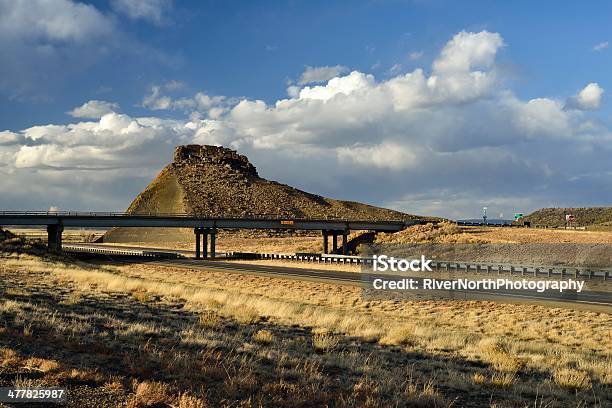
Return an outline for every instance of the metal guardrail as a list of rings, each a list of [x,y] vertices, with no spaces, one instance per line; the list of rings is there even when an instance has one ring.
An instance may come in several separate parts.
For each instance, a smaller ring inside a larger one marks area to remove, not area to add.
[[[492,275],[490,274],[532,277],[558,277],[563,278],[568,277],[606,280],[612,278],[612,268],[605,269],[599,268],[586,268],[508,264],[490,263],[454,262],[444,261],[432,261],[431,267],[439,271],[451,271]],[[372,258],[325,254],[282,254],[235,252],[228,252],[225,259],[244,260],[282,260],[302,262],[341,264],[370,265],[374,262]]]
[[[63,245],[63,251],[71,253],[90,253],[108,255],[137,256],[161,258],[184,258],[184,256],[178,253],[169,251],[136,250],[128,249],[104,248],[86,246],[70,245]]]

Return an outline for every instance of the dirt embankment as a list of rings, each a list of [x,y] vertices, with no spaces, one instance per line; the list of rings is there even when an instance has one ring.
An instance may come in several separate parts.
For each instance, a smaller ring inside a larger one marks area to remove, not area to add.
[[[384,254],[406,257],[419,256],[423,254],[436,260],[453,261],[494,262],[530,265],[541,265],[595,268],[612,268],[612,232],[569,230],[550,230],[530,228],[460,227],[451,223],[441,223],[437,225],[430,224],[412,227],[394,234],[379,234],[375,242],[377,251]]]
[[[565,226],[566,220],[565,216],[569,214],[573,215],[575,219],[573,223],[574,226],[587,226],[608,225],[612,226],[612,207],[584,207],[582,208],[542,208],[524,217],[523,221],[527,221],[536,226],[559,227]]]

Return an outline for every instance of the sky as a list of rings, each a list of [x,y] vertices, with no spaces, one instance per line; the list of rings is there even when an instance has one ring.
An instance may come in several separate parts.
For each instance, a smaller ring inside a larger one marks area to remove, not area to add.
[[[0,0],[0,210],[123,211],[170,160],[175,146],[190,143],[224,145],[248,156],[262,176],[317,194],[389,207],[410,213],[458,218],[479,217],[485,205],[490,218],[512,218],[515,212],[528,213],[540,207],[612,206],[612,108],[607,94],[612,87],[612,34],[609,23],[611,2],[483,1],[458,2],[429,0],[311,1],[33,0]]]

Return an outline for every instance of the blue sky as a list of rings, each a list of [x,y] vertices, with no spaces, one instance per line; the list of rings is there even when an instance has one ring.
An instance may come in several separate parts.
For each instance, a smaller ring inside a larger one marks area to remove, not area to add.
[[[478,215],[483,203],[496,213],[527,212],[540,206],[611,205],[611,168],[603,157],[612,151],[610,135],[610,105],[606,101],[611,63],[609,18],[612,6],[609,2],[580,2],[322,1],[218,1],[120,0],[85,2],[57,0],[25,2],[0,0],[0,48],[5,62],[0,68],[0,158],[6,162],[0,169],[6,175],[0,207],[23,208],[123,209],[170,157],[173,145],[181,142],[222,143],[248,154],[265,176],[318,193],[394,207],[408,211],[455,217]],[[107,107],[89,117],[67,113],[89,101],[105,102]],[[394,83],[420,69],[430,90],[421,96],[421,85]],[[457,58],[472,58],[458,75],[456,67],[442,68],[445,50]],[[345,78],[341,91],[319,97],[333,78]],[[132,140],[121,126],[133,122],[143,130]],[[32,186],[32,194],[11,191],[13,185],[25,183]],[[463,83],[475,73],[483,74],[486,83]],[[281,100],[290,100],[290,110],[275,107]],[[313,96],[299,90],[326,87]],[[432,76],[448,82],[433,89]],[[314,82],[299,82],[309,70]],[[92,131],[86,123],[96,124],[104,129]],[[459,167],[443,169],[450,159]],[[345,114],[346,121],[328,121]],[[144,158],[136,166],[134,155]],[[82,132],[95,133],[88,139]]]

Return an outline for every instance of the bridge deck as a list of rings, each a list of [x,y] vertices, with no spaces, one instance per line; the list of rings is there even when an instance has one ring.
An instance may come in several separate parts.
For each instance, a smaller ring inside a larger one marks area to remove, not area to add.
[[[401,230],[411,225],[420,224],[422,220],[407,220],[385,221],[329,219],[313,219],[257,217],[234,218],[228,217],[219,218],[213,217],[203,217],[181,214],[165,214],[139,215],[120,213],[92,213],[70,212],[13,212],[5,211],[0,213],[0,225],[61,225],[65,227],[97,227],[101,228],[120,227],[154,227],[246,229],[292,229],[315,230],[368,230],[393,232]]]

